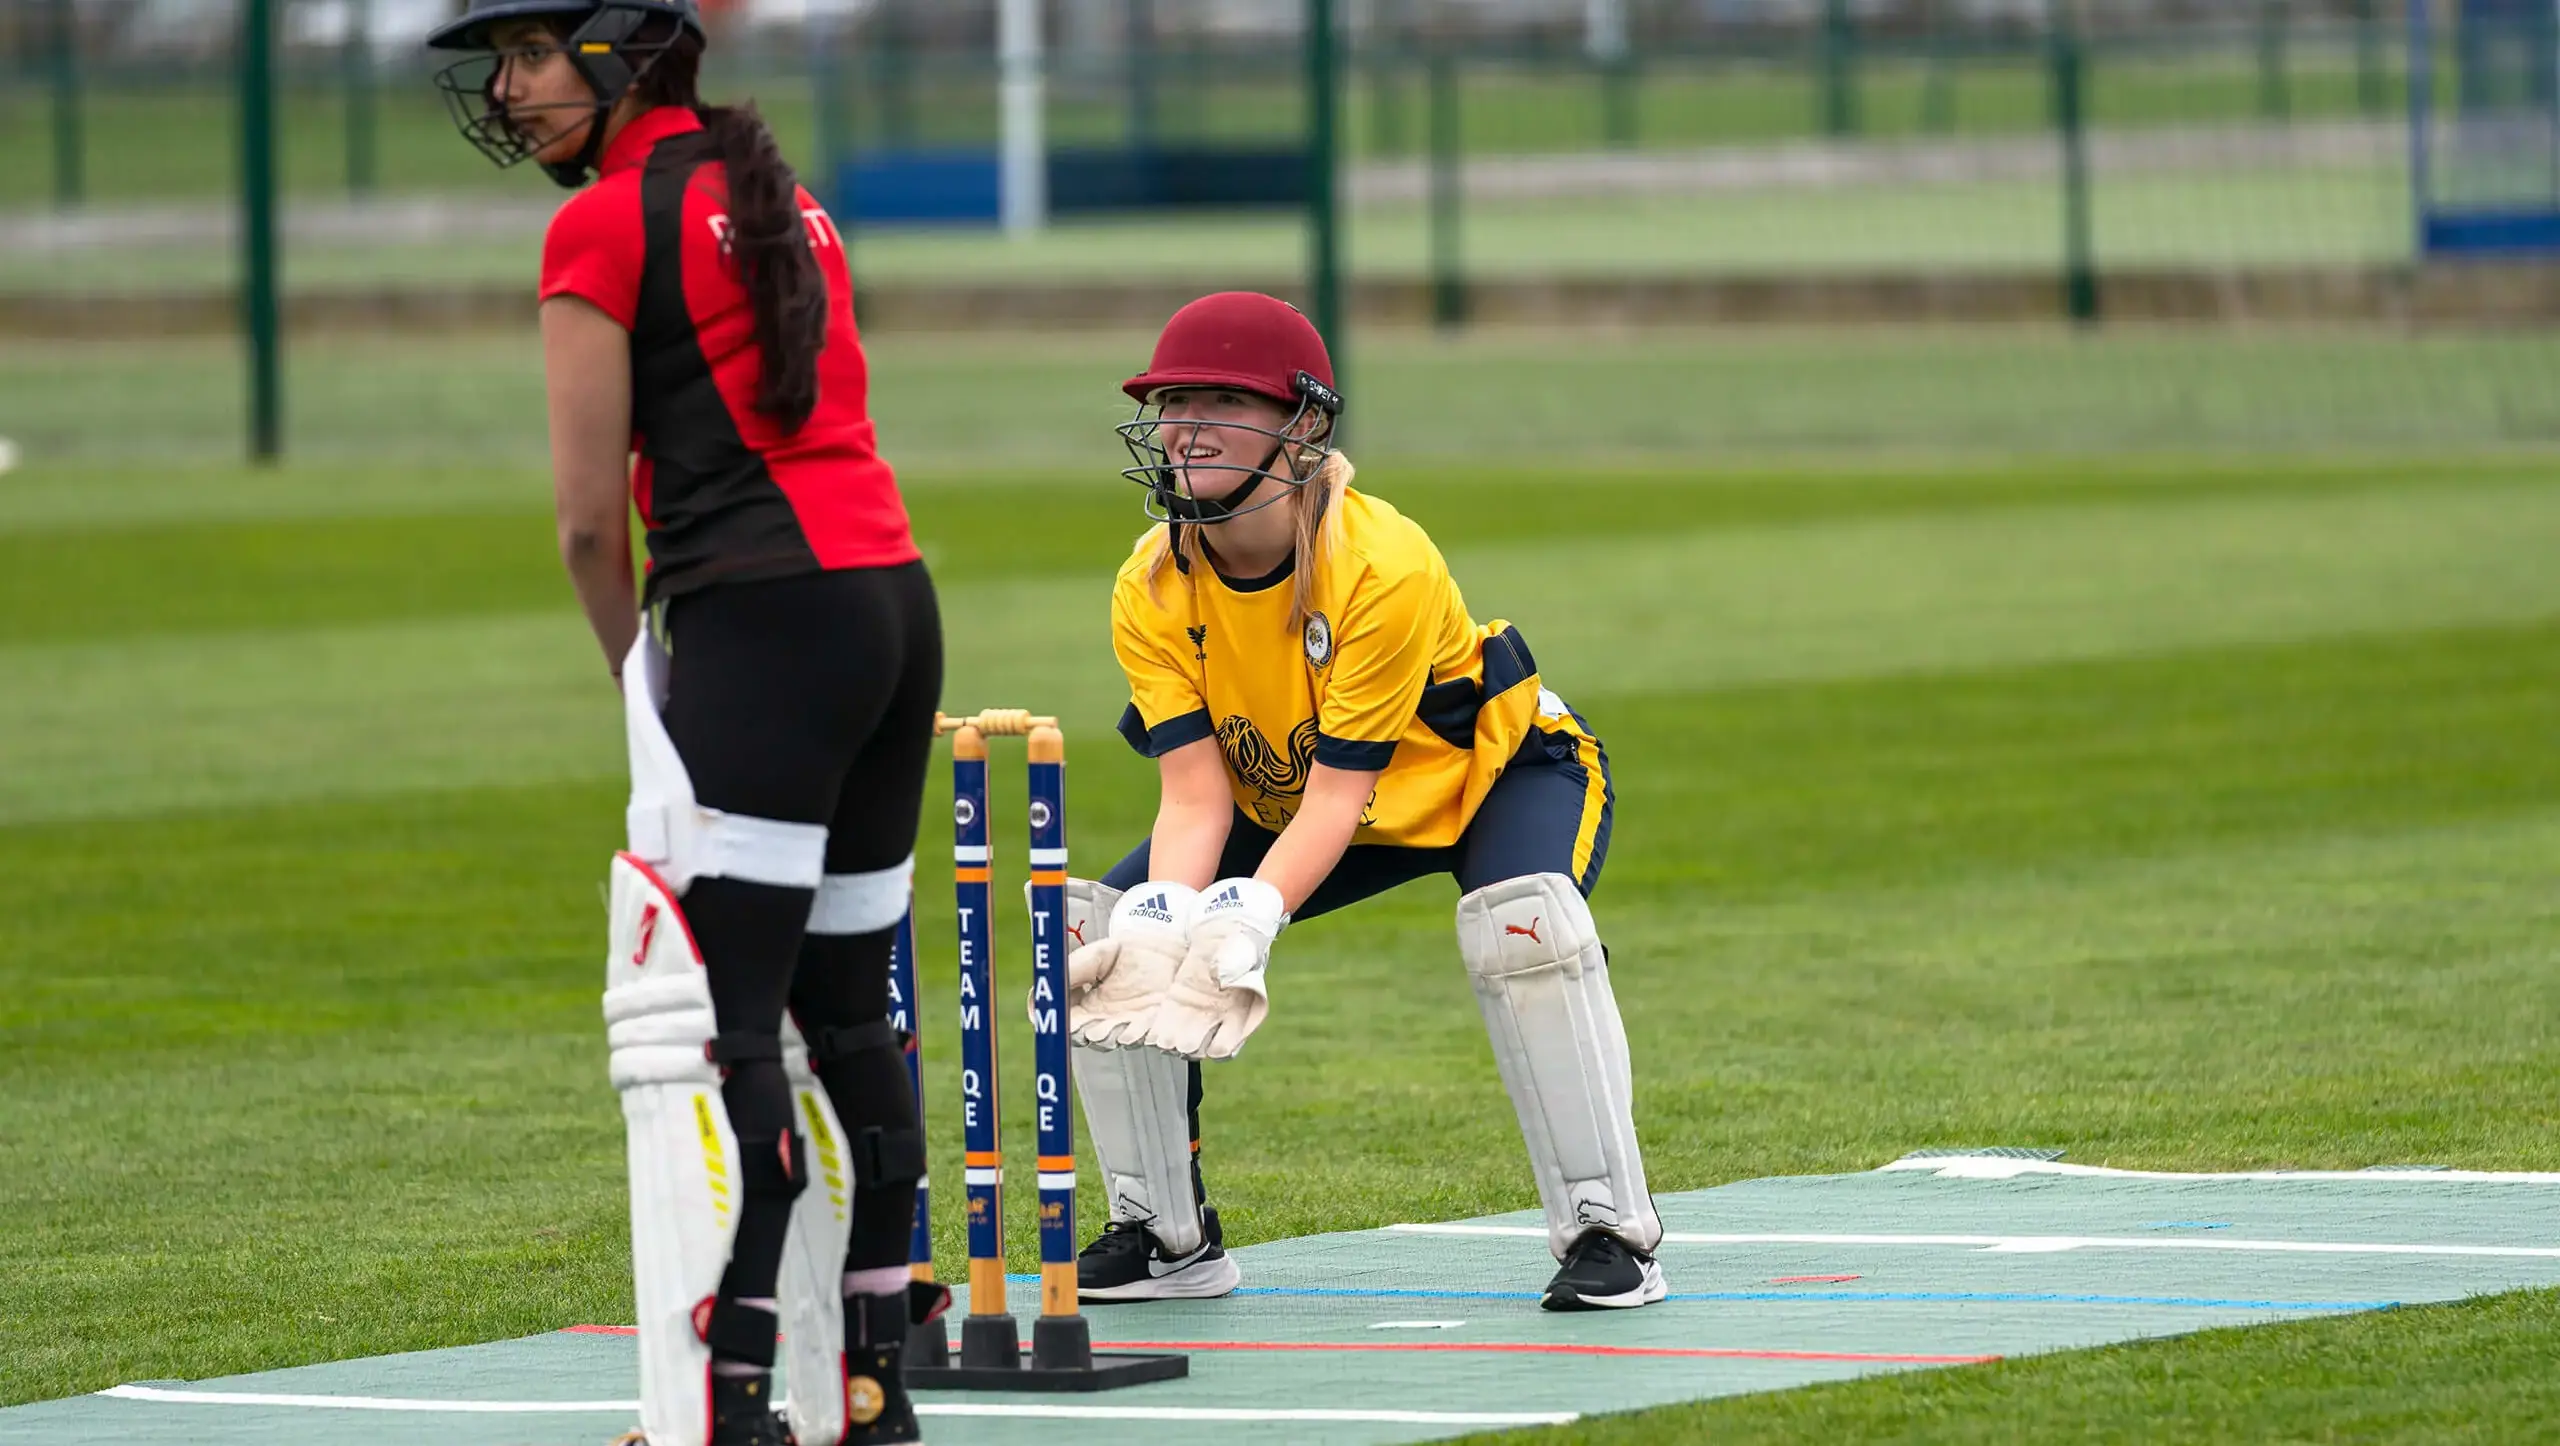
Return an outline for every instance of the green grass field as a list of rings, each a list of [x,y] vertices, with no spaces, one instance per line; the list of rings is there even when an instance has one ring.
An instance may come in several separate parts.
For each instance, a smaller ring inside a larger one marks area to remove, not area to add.
[[[2537,339],[1984,335],[1588,340],[1383,338],[1354,354],[1365,483],[1432,527],[1480,616],[1510,616],[1612,747],[1622,804],[1599,914],[1614,944],[1656,1187],[1871,1166],[1915,1146],[2021,1142],[2117,1166],[2560,1166],[2550,1107],[2560,1013],[2560,672],[2560,497],[2550,347]],[[0,500],[0,861],[18,943],[0,958],[0,1401],[489,1339],[628,1314],[620,1134],[595,1021],[601,866],[621,827],[617,706],[552,560],[529,346],[523,337],[299,350],[296,465],[266,474],[221,465],[237,403],[226,354],[207,348],[0,348],[0,430],[28,448]],[[2511,1440],[2549,1434],[2560,1299],[2530,1295],[1908,1376],[1586,1423],[1539,1440]],[[1141,523],[1110,469],[1111,382],[1139,338],[1020,343],[881,342],[879,403],[951,620],[952,703],[1036,702],[1068,720],[1077,858],[1114,858],[1150,817],[1148,769],[1108,733],[1122,697],[1103,632],[1107,575]],[[1270,1025],[1210,1086],[1208,1168],[1234,1240],[1514,1209],[1534,1198],[1448,930],[1449,890],[1420,885],[1284,941]],[[956,1199],[950,924],[923,921],[937,1186]]]
[[[2408,333],[2379,329],[2179,330],[2118,326],[2090,336],[2023,327],[1603,333],[1481,330],[1453,338],[1385,330],[1366,333],[1346,362],[1356,444],[1365,456],[1459,466],[1486,459],[1608,469],[1647,465],[1705,469],[1837,459],[1968,465],[2009,456],[2145,457],[2162,467],[2213,454],[2427,455],[2560,445],[2560,340],[2540,331]],[[207,486],[181,461],[241,454],[246,400],[241,347],[228,341],[138,344],[0,343],[0,430],[34,458],[128,466],[114,486],[39,469],[0,480],[0,519],[77,521],[175,508],[197,515],[538,501],[539,484],[509,470],[545,460],[538,345],[531,330],[472,337],[302,338],[287,345],[287,426],[295,456],[345,465],[321,491],[262,479]],[[893,332],[870,339],[879,422],[889,456],[936,473],[1119,468],[1127,459],[1110,429],[1129,415],[1116,383],[1143,366],[1151,336],[1077,333],[948,337]]]

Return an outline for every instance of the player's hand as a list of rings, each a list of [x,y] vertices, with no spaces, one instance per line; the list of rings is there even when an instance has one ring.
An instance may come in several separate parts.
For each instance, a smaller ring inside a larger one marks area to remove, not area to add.
[[[1232,1057],[1268,1014],[1265,976],[1272,944],[1288,919],[1278,890],[1255,879],[1236,878],[1214,884],[1200,904],[1189,934],[1189,945],[1171,987],[1158,1008],[1142,1042],[1195,1060]]]
[[[1150,1021],[1170,987],[1185,957],[1187,936],[1198,904],[1198,892],[1178,883],[1149,883],[1127,891],[1113,908],[1105,938],[1072,952],[1067,960],[1069,1033],[1075,1043],[1100,1048],[1132,1047],[1144,1041]]]

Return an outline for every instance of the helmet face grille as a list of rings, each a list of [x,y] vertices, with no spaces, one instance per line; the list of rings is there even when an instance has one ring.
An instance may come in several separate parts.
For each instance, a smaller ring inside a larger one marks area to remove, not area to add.
[[[1116,429],[1135,462],[1121,474],[1146,490],[1145,513],[1152,521],[1179,524],[1216,524],[1280,503],[1313,480],[1333,453],[1333,414],[1311,400],[1303,400],[1290,420],[1276,429],[1247,422],[1164,418],[1161,395],[1142,404],[1136,417]],[[1216,432],[1239,444],[1246,455],[1261,452],[1260,464],[1229,460],[1195,463],[1173,457],[1166,433]],[[1218,498],[1199,497],[1200,485],[1235,478],[1238,485]],[[1259,501],[1250,501],[1266,481],[1278,484],[1280,490]]]
[[[496,52],[474,55],[443,68],[434,78],[449,115],[464,138],[500,168],[509,168],[528,159],[534,148],[534,137],[496,96],[496,84],[509,56]]]
[[[581,185],[601,154],[603,117],[687,33],[700,34],[689,0],[677,5],[661,0],[609,0],[598,5],[548,8],[518,0],[501,0],[481,10],[503,13],[468,16],[452,37],[455,47],[476,52],[438,72],[434,81],[459,132],[498,167],[508,168],[527,160],[547,142],[530,130],[528,118],[541,113],[573,112],[590,122],[579,157],[545,167],[562,185]],[[497,90],[509,64],[555,54],[564,57],[586,84],[591,100],[511,107],[502,103]],[[532,46],[499,49],[490,44],[492,28],[507,21],[569,15],[585,16],[565,38]],[[643,41],[632,38],[653,20],[659,20],[664,37]]]

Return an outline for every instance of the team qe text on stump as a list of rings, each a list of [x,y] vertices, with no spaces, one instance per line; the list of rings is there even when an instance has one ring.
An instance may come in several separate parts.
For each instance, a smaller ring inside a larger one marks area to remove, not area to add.
[[[991,710],[966,718],[937,717],[937,732],[952,737],[954,832],[969,1299],[957,1364],[938,1328],[910,1343],[905,1377],[912,1388],[931,1390],[1094,1391],[1184,1377],[1189,1359],[1181,1354],[1096,1353],[1078,1305],[1074,1195],[1076,1175],[1066,1002],[1066,848],[1063,803],[1064,739],[1055,719],[1019,710]],[[1030,902],[1042,1307],[1026,1362],[1005,1293],[994,961],[992,854],[988,816],[989,737],[1020,736],[1027,740]],[[910,1076],[921,1076],[916,1052],[913,914],[894,937],[892,1022],[908,1037]],[[911,1243],[912,1270],[919,1279],[932,1279],[929,1192],[919,1186]]]

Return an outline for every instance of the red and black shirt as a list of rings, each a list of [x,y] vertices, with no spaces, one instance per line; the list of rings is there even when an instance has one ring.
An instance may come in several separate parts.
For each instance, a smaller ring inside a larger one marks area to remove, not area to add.
[[[896,566],[920,557],[890,468],[878,455],[867,403],[867,367],[854,320],[847,257],[833,221],[804,189],[799,198],[813,253],[829,287],[830,317],[816,408],[802,429],[790,433],[754,408],[763,365],[754,337],[752,300],[729,256],[725,177],[716,147],[693,110],[662,106],[630,121],[605,149],[597,181],[560,209],[546,235],[541,298],[572,295],[594,304],[630,332],[633,388],[633,497],[647,531],[651,601],[719,583],[846,568]]]

